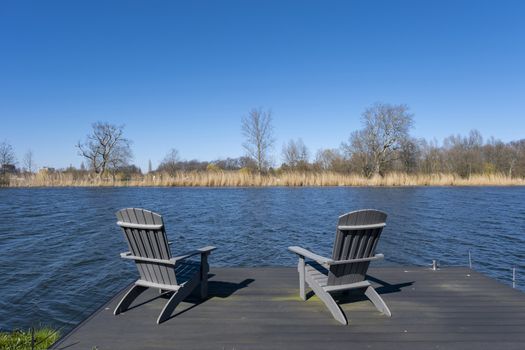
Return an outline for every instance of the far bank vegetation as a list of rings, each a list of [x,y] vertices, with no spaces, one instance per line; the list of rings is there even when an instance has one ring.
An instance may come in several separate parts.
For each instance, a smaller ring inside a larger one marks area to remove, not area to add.
[[[451,135],[440,142],[414,138],[410,133],[414,123],[413,116],[406,105],[393,105],[376,103],[362,113],[362,128],[349,133],[349,138],[334,149],[319,149],[313,155],[301,138],[292,139],[282,145],[280,152],[276,150],[271,110],[253,109],[241,119],[241,131],[246,141],[242,145],[245,156],[210,161],[184,160],[175,148],[169,150],[155,170],[150,161],[145,172],[133,164],[132,141],[124,137],[124,127],[102,122],[94,123],[84,142],[79,142],[76,146],[82,162],[79,168],[71,166],[65,169],[37,168],[33,151],[28,150],[19,165],[13,149],[7,141],[0,143],[0,186],[20,187],[73,186],[197,186],[224,187],[251,186],[420,186],[525,185],[525,139],[505,143],[492,137],[485,140],[477,130],[472,130],[467,136]],[[276,162],[276,155],[280,155],[281,162]]]

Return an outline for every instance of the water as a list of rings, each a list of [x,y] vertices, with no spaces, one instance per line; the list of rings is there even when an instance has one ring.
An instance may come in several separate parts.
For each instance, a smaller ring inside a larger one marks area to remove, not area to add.
[[[434,258],[442,265],[468,265],[468,250],[472,252],[473,268],[510,285],[513,265],[517,267],[517,287],[525,291],[525,188],[419,188],[240,188],[236,189],[180,188],[84,188],[46,189],[1,189],[0,197],[0,329],[26,328],[43,324],[68,330],[137,277],[133,264],[120,260],[119,253],[126,250],[124,237],[115,223],[114,213],[122,207],[144,207],[163,214],[173,251],[179,252],[210,244],[220,248],[210,256],[211,266],[249,266],[296,265],[296,257],[285,249],[291,245],[300,245],[326,256],[330,255],[338,215],[360,208],[375,208],[388,212],[389,218],[378,248],[387,258],[383,264],[398,265],[429,265]]]

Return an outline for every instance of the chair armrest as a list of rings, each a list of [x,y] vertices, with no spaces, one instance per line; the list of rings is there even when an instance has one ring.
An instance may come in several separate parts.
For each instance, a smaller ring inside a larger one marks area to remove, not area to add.
[[[130,252],[125,252],[120,254],[121,258],[130,260],[147,262],[156,263],[162,265],[175,266],[177,262],[188,258],[192,256],[200,254],[203,255],[207,255],[217,248],[212,246],[207,246],[202,248],[182,254],[178,256],[173,257],[169,260],[150,258],[135,256]]]
[[[183,260],[193,256],[201,254],[208,255],[214,250],[218,249],[217,248],[213,246],[207,246],[205,247],[199,248],[199,249],[184,253],[174,257],[169,260],[178,261]]]
[[[363,262],[370,261],[379,260],[384,258],[384,254],[376,254],[375,256],[366,258],[362,258],[346,260],[331,260],[333,261],[326,263],[330,266],[331,265],[339,265],[346,264]]]
[[[334,261],[333,260],[329,258],[323,257],[307,250],[301,247],[296,246],[292,246],[287,249],[294,253],[295,253],[301,257],[306,258],[308,258],[317,262],[321,264],[329,264]]]

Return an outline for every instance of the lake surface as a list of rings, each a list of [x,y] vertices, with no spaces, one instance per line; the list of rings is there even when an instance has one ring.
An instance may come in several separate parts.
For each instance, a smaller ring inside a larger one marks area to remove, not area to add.
[[[122,233],[116,225],[115,211],[125,207],[143,207],[160,213],[164,216],[168,235],[174,251],[179,252],[206,245],[216,245],[219,249],[210,256],[210,266],[294,266],[297,258],[285,249],[291,245],[300,245],[326,256],[330,255],[338,216],[349,211],[365,208],[384,210],[389,216],[377,251],[385,254],[386,260],[380,264],[401,265],[429,265],[434,258],[442,265],[468,265],[468,250],[472,252],[473,268],[497,279],[506,284],[511,284],[511,268],[516,265],[518,288],[525,290],[525,187],[417,188],[119,188],[11,189],[0,189],[0,329],[25,328],[42,324],[61,328],[62,332],[67,331],[137,277],[133,264],[119,259],[119,253],[128,250]]]

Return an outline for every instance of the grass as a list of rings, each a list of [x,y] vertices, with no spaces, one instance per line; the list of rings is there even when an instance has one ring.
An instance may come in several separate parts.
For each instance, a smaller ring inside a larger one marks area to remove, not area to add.
[[[273,301],[280,302],[295,301],[304,302],[296,291],[295,293],[287,295],[281,296],[272,297],[271,300]],[[316,295],[314,294],[307,299],[310,302],[321,302],[321,299]]]
[[[16,330],[18,331],[6,332],[0,332],[0,349],[5,350],[32,350],[31,343],[31,330],[25,331]],[[39,350],[48,349],[59,337],[59,333],[52,329],[46,327],[34,330],[35,344],[34,349]]]
[[[369,178],[355,174],[347,174],[332,172],[280,172],[273,174],[262,174],[239,171],[203,171],[201,172],[180,172],[173,175],[163,174],[151,174],[134,177],[128,180],[102,180],[86,176],[82,178],[76,178],[71,174],[65,173],[37,174],[29,176],[11,177],[10,182],[10,187],[102,187],[125,186],[150,187],[154,186],[203,187],[259,187],[274,186],[293,187],[312,186],[316,187],[329,186],[372,186],[376,187],[387,186],[525,186],[525,178],[512,178],[502,174],[488,174],[472,175],[466,179],[454,174],[420,174],[390,173],[382,177],[378,176]]]

